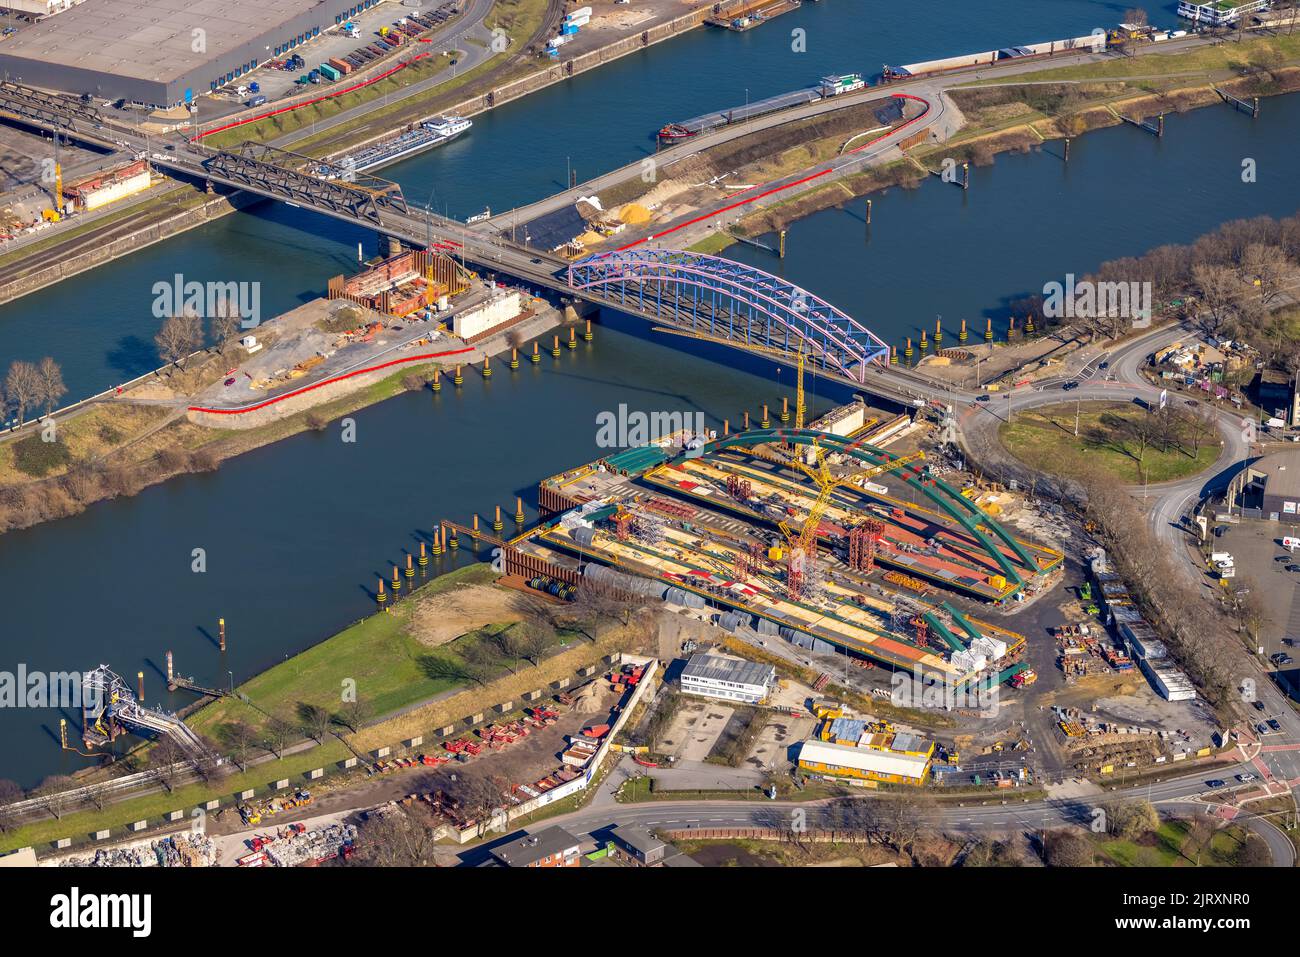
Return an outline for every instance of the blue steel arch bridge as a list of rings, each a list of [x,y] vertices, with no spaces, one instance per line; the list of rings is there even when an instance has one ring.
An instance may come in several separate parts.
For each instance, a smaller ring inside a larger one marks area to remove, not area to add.
[[[643,247],[591,255],[569,265],[567,273],[568,288],[589,298],[710,339],[794,355],[801,351],[824,370],[864,384],[869,368],[887,366],[890,347],[857,320],[801,287],[751,266],[700,253]]]

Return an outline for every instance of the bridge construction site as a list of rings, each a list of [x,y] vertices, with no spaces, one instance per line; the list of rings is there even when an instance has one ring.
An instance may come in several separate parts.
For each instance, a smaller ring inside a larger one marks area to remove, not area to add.
[[[838,649],[867,662],[918,673],[955,687],[1019,671],[1025,636],[981,619],[1001,614],[1000,606],[1031,600],[1054,581],[1064,558],[1059,551],[1014,537],[958,491],[931,473],[922,453],[894,454],[864,441],[872,436],[869,423],[856,439],[804,428],[763,428],[708,438],[678,432],[651,445],[625,450],[542,482],[539,498],[548,520],[508,544],[507,561],[527,572],[573,581],[581,574],[619,590],[696,609],[717,608],[716,622],[730,632],[744,627],[816,650]]]

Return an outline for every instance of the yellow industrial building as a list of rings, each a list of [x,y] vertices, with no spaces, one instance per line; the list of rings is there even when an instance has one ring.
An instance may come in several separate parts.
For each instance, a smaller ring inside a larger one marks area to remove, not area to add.
[[[887,722],[872,722],[844,717],[839,711],[823,708],[816,709],[823,720],[816,740],[804,741],[799,754],[798,765],[807,771],[857,780],[921,786],[927,779],[935,750],[935,741],[907,732],[896,732]]]

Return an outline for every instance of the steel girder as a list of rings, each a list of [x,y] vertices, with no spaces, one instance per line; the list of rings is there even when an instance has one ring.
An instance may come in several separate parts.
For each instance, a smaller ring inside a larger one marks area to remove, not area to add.
[[[0,111],[9,113],[23,120],[46,127],[63,129],[70,128],[78,121],[96,124],[101,123],[101,117],[97,109],[82,103],[78,98],[47,93],[12,82],[2,82],[0,86]]]
[[[795,353],[802,350],[816,361],[856,381],[864,382],[868,364],[887,362],[890,348],[867,328],[837,308],[794,284],[755,268],[718,257],[682,251],[640,248],[591,255],[570,265],[567,276],[568,285],[608,300],[613,305],[715,337]]]
[[[204,161],[204,167],[210,176],[228,183],[335,214],[342,213],[380,225],[382,210],[391,209],[405,214],[409,212],[400,188],[397,184],[366,174],[340,168],[323,161],[259,144],[244,143],[237,152],[221,151]]]

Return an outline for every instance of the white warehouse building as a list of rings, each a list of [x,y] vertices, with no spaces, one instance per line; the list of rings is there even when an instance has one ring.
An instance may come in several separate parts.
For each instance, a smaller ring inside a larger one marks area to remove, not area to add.
[[[754,704],[762,703],[775,683],[775,670],[773,666],[731,657],[702,653],[693,654],[681,674],[680,680],[682,692],[718,699]]]

